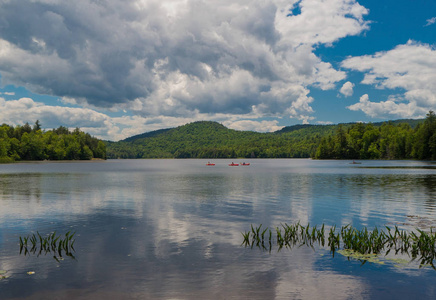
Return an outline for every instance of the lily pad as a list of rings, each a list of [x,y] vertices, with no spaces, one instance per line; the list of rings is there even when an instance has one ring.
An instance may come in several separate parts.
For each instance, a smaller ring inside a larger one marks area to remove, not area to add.
[[[342,250],[336,251],[340,254],[344,256],[358,260],[365,261],[372,263],[380,264],[384,264],[384,262],[380,260],[378,256],[375,254],[364,254],[354,251],[350,249],[346,249]]]
[[[399,258],[395,259],[391,258],[388,258],[388,260],[396,264],[402,265],[409,264],[410,261],[405,259]]]
[[[7,273],[7,270],[0,270],[0,275],[3,275]]]

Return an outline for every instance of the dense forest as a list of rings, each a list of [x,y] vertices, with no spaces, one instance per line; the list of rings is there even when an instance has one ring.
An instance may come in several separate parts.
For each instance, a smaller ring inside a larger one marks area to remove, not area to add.
[[[330,135],[321,139],[320,144],[314,156],[317,159],[407,159],[430,160],[436,160],[436,114],[431,110],[427,115],[426,119],[413,128],[407,123],[394,124],[390,122],[385,123],[378,127],[371,124],[356,123],[346,128],[341,125],[338,126],[334,135]]]
[[[404,142],[409,138],[428,127],[428,120],[398,120],[385,123],[364,124],[360,123],[355,123],[335,125],[297,125],[286,127],[274,133],[263,133],[248,131],[240,131],[229,129],[219,123],[206,121],[201,121],[188,124],[175,128],[159,130],[135,136],[119,142],[107,142],[107,158],[310,158],[337,158],[341,159],[380,158],[415,158],[410,151],[400,150],[409,147],[414,150],[420,144],[413,136],[413,147],[409,145],[412,141]],[[394,148],[393,138],[398,143],[404,146]],[[419,159],[428,159],[428,155],[426,155]],[[381,153],[377,155],[376,149]]]
[[[405,159],[436,160],[436,117],[433,111],[429,111],[425,120],[400,120],[381,123],[353,123],[334,125],[297,125],[286,127],[274,133],[264,133],[232,130],[216,122],[204,121],[195,122],[175,128],[163,129],[134,136],[119,142],[104,142],[83,132],[78,128],[72,131],[63,126],[46,132],[42,130],[38,120],[33,127],[27,123],[22,126],[11,126],[6,124],[0,125],[0,162],[10,162],[24,160],[81,160],[115,158],[300,158],[331,159]]]
[[[106,159],[106,146],[104,142],[83,132],[78,128],[71,132],[67,128],[62,126],[56,129],[45,131],[41,130],[41,124],[37,120],[33,127],[27,123],[22,126],[11,126],[6,124],[0,125],[0,162],[11,162],[23,160],[89,160],[95,158]]]
[[[158,132],[153,132],[118,142],[107,142],[108,158],[245,158],[295,158],[308,157],[315,152],[322,136],[334,133],[333,126],[314,126],[286,133],[263,133],[248,131],[240,131],[229,129],[218,123],[206,121],[199,121],[175,128]]]

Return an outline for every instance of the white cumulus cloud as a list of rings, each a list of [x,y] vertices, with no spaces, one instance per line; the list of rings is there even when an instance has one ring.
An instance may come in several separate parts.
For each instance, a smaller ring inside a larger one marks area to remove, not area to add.
[[[3,92],[4,95],[10,96],[14,96],[15,94],[15,92]]]
[[[340,93],[346,97],[348,97],[352,96],[354,91],[353,90],[355,85],[349,81],[348,81],[344,83],[340,90]]]
[[[362,83],[373,86],[380,89],[397,89],[405,91],[400,97],[394,96],[390,99],[376,103],[369,102],[368,98],[362,97],[359,103],[348,107],[355,110],[360,109],[370,116],[379,115],[393,115],[401,117],[420,117],[425,116],[424,112],[433,109],[436,105],[436,67],[436,50],[431,45],[410,41],[406,44],[400,45],[389,51],[383,52],[379,52],[373,55],[368,55],[348,58],[342,62],[342,66],[346,68],[362,72],[365,74]],[[377,111],[373,109],[377,106]]]
[[[262,120],[264,121],[244,120],[239,120],[234,122],[230,121],[224,122],[223,125],[229,128],[242,131],[246,131],[267,132],[273,132],[279,130],[283,128],[283,126],[277,126],[278,120],[268,121]]]
[[[22,125],[25,123],[34,124],[38,119],[43,129],[47,130],[63,126],[73,129],[77,127],[86,132],[101,139],[117,141],[139,134],[164,128],[171,128],[179,126],[195,121],[206,120],[219,122],[229,128],[239,130],[246,130],[264,132],[271,132],[283,128],[277,125],[278,121],[274,120],[270,121],[258,120],[261,117],[253,114],[247,116],[252,119],[244,119],[247,115],[223,114],[202,114],[198,113],[188,117],[159,116],[145,117],[136,115],[116,117],[112,117],[107,114],[99,112],[91,108],[69,107],[47,105],[41,102],[37,102],[30,98],[22,98],[15,100],[6,100],[0,97],[0,120],[4,123],[11,125]]]
[[[87,108],[75,108],[59,106],[52,106],[46,105],[40,102],[36,102],[30,98],[21,98],[17,100],[10,100],[6,101],[4,98],[0,98],[0,119],[4,123],[12,125],[22,125],[27,122],[32,124],[39,119],[44,128],[49,129],[63,126],[71,128],[80,127],[91,133],[103,138],[108,138],[108,132],[113,125],[109,116]]]
[[[407,118],[422,117],[429,111],[417,106],[416,102],[403,102],[399,99],[392,97],[385,101],[375,102],[371,102],[368,95],[364,93],[360,98],[359,102],[349,106],[347,108],[353,111],[362,111],[366,114],[374,118],[385,118],[394,116],[403,118]]]

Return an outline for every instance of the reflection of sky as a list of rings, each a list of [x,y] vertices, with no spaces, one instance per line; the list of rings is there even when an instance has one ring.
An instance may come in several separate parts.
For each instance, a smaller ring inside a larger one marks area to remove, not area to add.
[[[42,164],[28,165],[30,170],[23,174],[22,165],[8,165],[9,174],[0,175],[0,269],[10,270],[11,278],[0,282],[0,297],[24,293],[21,287],[26,285],[29,295],[36,290],[42,296],[48,290],[58,290],[59,295],[73,289],[86,299],[91,299],[106,289],[113,290],[112,296],[162,298],[264,298],[323,298],[338,299],[374,293],[373,289],[381,286],[390,291],[399,285],[397,280],[411,280],[416,283],[424,276],[434,280],[435,274],[424,270],[397,270],[393,267],[367,266],[361,267],[359,262],[348,262],[342,257],[333,258],[324,250],[313,252],[308,247],[272,253],[241,247],[241,231],[249,230],[251,223],[272,226],[299,221],[303,224],[352,225],[382,226],[388,223],[405,222],[410,214],[436,219],[434,213],[434,177],[425,170],[411,174],[388,173],[386,169],[365,169],[361,175],[356,174],[357,170],[341,162],[318,162],[323,166],[318,171],[311,160],[254,160],[249,168],[230,168],[217,164],[216,168],[205,168],[202,160],[146,160],[142,161],[126,161],[91,164],[64,164],[60,173],[58,164]],[[37,230],[44,234],[54,230],[64,232],[71,229],[77,232],[76,251],[77,261],[64,261],[58,265],[50,256],[38,257],[18,256],[18,235],[26,235]],[[394,278],[378,282],[369,278],[384,275]],[[429,291],[424,279],[420,293],[425,294]],[[30,277],[25,273],[31,269],[36,271],[35,276]],[[133,172],[127,172],[131,165]]]

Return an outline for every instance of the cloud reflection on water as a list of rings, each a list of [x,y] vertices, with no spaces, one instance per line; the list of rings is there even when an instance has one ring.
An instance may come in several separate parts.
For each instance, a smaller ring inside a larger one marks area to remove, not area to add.
[[[193,161],[175,161],[181,168],[175,170],[134,172],[118,171],[71,173],[35,173],[1,176],[0,210],[0,244],[2,249],[0,269],[11,270],[12,275],[5,295],[20,295],[20,286],[30,286],[28,292],[44,296],[46,288],[54,290],[52,295],[61,294],[72,289],[84,299],[90,299],[109,290],[126,298],[142,297],[166,299],[173,298],[296,298],[359,298],[379,284],[368,279],[379,271],[378,267],[360,267],[358,262],[348,262],[340,256],[334,259],[324,250],[314,252],[305,247],[271,253],[242,247],[241,231],[249,230],[251,223],[278,227],[282,222],[292,223],[299,220],[303,223],[337,225],[351,222],[356,226],[403,221],[409,212],[419,215],[429,215],[433,211],[425,204],[431,202],[432,188],[425,185],[433,183],[434,178],[427,174],[406,175],[402,174],[348,174],[343,170],[325,173],[296,167],[274,172],[268,169],[244,169],[188,170]],[[66,230],[66,228],[77,231],[77,262],[61,262],[59,269],[50,258],[24,258],[16,255],[15,241],[21,233],[28,234],[30,230]],[[385,274],[420,278],[421,271],[389,269],[385,267]],[[38,276],[28,278],[22,274],[30,268],[35,268]],[[387,289],[397,286],[396,280],[387,281]],[[135,164],[153,164],[153,161],[140,161]]]

